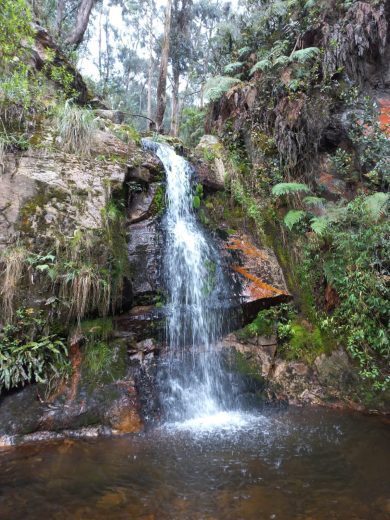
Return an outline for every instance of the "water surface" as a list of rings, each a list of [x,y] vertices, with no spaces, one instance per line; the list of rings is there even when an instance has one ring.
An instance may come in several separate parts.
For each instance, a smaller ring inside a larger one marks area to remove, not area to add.
[[[79,441],[72,440],[7,449],[0,452],[0,519],[98,519],[163,520],[170,519],[219,520],[300,519],[304,520],[353,519],[388,519],[390,511],[388,479],[389,442],[390,438],[388,425],[382,419],[332,411],[289,408],[285,410],[270,410],[256,416],[237,412],[222,412],[216,415],[164,426],[136,436]]]

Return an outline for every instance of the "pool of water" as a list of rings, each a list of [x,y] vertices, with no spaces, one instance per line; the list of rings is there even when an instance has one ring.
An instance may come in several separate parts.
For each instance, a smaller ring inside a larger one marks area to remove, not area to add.
[[[355,519],[390,519],[389,470],[389,428],[384,419],[326,410],[288,408],[268,411],[261,414],[223,413],[182,423],[166,425],[139,435],[81,441],[72,440],[10,448],[0,451],[0,519],[94,519],[163,520],[167,519],[224,520],[300,519],[304,520]]]

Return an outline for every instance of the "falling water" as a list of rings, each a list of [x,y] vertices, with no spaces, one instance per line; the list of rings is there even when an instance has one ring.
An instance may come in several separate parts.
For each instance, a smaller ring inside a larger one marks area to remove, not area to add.
[[[166,237],[164,255],[164,273],[167,292],[167,323],[166,328],[168,347],[167,357],[161,371],[161,382],[162,404],[167,419],[175,421],[191,420],[201,417],[223,417],[229,406],[229,394],[226,390],[227,376],[222,368],[219,354],[216,345],[223,331],[224,305],[227,300],[227,288],[221,268],[218,255],[211,241],[198,222],[193,206],[193,194],[192,169],[188,162],[167,145],[148,142],[145,146],[151,147],[163,163],[166,174],[166,192],[167,208],[165,218]]]

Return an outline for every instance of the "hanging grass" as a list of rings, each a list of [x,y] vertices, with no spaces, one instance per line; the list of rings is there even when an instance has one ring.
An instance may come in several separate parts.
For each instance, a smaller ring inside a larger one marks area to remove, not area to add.
[[[68,100],[65,104],[58,107],[55,120],[58,133],[61,139],[61,146],[64,151],[70,153],[75,153],[84,156],[89,156],[90,154],[94,134],[97,129],[97,125],[92,110],[79,107]]]

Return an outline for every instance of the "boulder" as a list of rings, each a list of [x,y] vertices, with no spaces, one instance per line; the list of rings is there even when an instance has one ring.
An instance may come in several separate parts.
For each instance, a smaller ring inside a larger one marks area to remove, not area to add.
[[[116,124],[120,124],[123,123],[125,117],[125,113],[118,110],[98,109],[94,111],[96,115],[97,116],[103,119],[106,119]]]
[[[212,135],[204,135],[195,149],[194,154],[193,165],[199,182],[203,184],[205,188],[212,191],[224,189],[224,184],[227,173],[227,167],[225,166],[224,159],[225,155],[223,145],[217,137]]]
[[[250,322],[257,314],[261,310],[290,300],[291,296],[287,288],[283,273],[275,254],[271,249],[254,245],[249,237],[243,234],[236,234],[230,236],[225,245],[226,250],[230,258],[228,263],[231,274],[231,276],[237,278],[239,282],[240,291],[237,296],[240,304],[242,306],[244,322]]]

